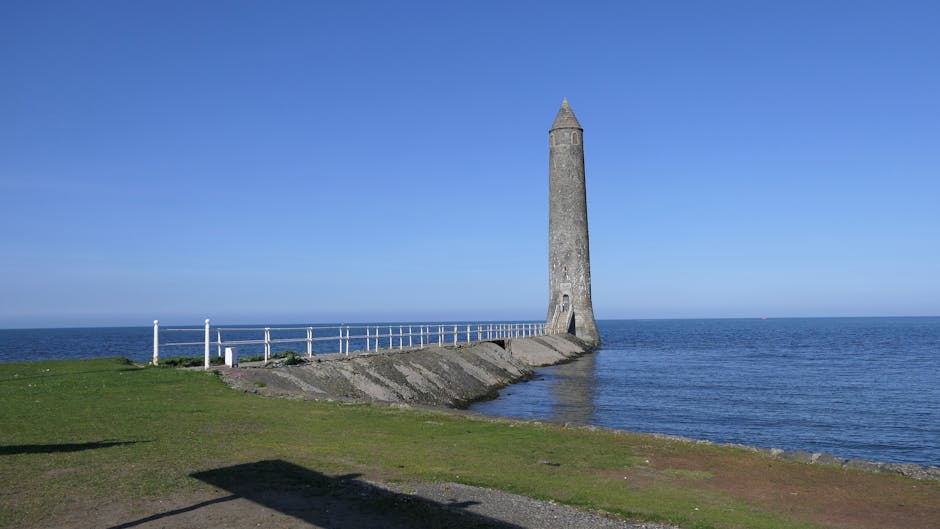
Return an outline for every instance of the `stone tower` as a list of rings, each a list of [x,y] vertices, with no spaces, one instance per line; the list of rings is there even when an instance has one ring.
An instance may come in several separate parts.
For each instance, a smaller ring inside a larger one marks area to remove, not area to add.
[[[594,346],[600,346],[600,341],[594,315],[592,301],[583,141],[583,130],[565,98],[550,130],[550,164],[549,185],[550,189],[549,248],[549,299],[547,323],[550,332],[570,333]]]

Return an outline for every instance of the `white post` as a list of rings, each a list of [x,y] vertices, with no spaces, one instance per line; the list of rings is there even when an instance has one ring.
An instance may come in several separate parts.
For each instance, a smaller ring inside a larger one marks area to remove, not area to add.
[[[217,328],[217,356],[220,357],[222,356],[221,330]]]
[[[342,323],[339,328],[339,339],[338,337],[339,343],[339,353],[343,353],[343,330]]]
[[[454,345],[457,345],[458,341],[458,334],[459,334],[457,325],[454,325]]]
[[[313,327],[307,327],[307,354],[308,358],[312,357],[313,351],[312,352],[313,331]]]
[[[366,325],[366,347],[367,352],[371,350],[370,348],[371,344],[370,328]]]
[[[439,346],[443,346],[444,338],[444,327],[443,325],[439,325],[438,332],[439,337],[438,344]]]
[[[466,339],[467,343],[470,343],[471,340],[470,335],[471,331],[470,330],[470,326],[468,323],[466,330]]]
[[[350,329],[348,325],[346,328],[346,336],[345,351],[345,355],[348,357],[349,353]]]
[[[264,328],[264,361],[267,362],[270,360],[271,345],[270,342],[270,328]]]
[[[389,326],[388,331],[388,336],[389,350],[393,349],[393,330],[391,326]]]
[[[153,323],[154,327],[153,340],[153,354],[152,365],[159,365],[159,324],[158,320],[154,320]]]
[[[400,326],[399,332],[400,330],[399,339],[399,348],[400,350],[403,349],[403,326]]]
[[[413,347],[413,339],[412,326],[409,326],[409,347]]]
[[[420,347],[424,348],[424,326],[422,325],[423,326],[419,326],[419,341]]]
[[[380,335],[378,326],[376,326],[375,333],[375,345],[374,349],[377,353],[379,350],[379,335]]]
[[[204,361],[204,369],[208,370],[210,366],[210,319],[206,318],[205,321],[205,338]]]

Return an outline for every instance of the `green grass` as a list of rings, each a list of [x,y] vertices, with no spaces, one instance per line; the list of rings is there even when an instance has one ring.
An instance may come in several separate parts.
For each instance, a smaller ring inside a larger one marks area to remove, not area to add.
[[[232,391],[210,372],[136,367],[125,360],[113,359],[0,364],[0,527],[16,524],[41,526],[44,516],[62,514],[72,506],[107,501],[126,501],[206,488],[191,473],[277,458],[325,474],[357,472],[374,479],[394,481],[452,481],[495,488],[648,520],[674,523],[693,528],[807,528],[816,526],[765,510],[727,494],[684,486],[685,481],[709,481],[710,473],[676,468],[661,472],[649,484],[627,484],[620,475],[645,465],[638,452],[660,443],[675,451],[675,442],[609,432],[567,429],[550,425],[479,419],[453,414],[359,404],[309,402],[266,398]],[[688,445],[683,450],[725,450],[734,449]],[[742,452],[741,457],[760,457]]]

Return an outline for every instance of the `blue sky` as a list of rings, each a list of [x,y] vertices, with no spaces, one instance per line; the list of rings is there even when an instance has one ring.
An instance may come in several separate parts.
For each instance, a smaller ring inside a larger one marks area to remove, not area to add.
[[[10,2],[0,8],[0,326],[147,325],[152,320],[197,324],[206,316],[220,323],[544,318],[547,304],[547,131],[564,96],[584,126],[595,312],[599,318],[940,315],[940,2],[799,1],[449,2]]]

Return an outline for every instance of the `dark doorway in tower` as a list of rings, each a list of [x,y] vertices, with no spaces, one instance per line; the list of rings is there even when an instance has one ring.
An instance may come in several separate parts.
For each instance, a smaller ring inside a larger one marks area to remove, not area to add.
[[[573,313],[570,301],[570,296],[567,294],[563,294],[562,299],[562,304],[561,308],[562,316],[567,321],[566,332],[574,335],[576,327],[575,322],[575,316]]]

